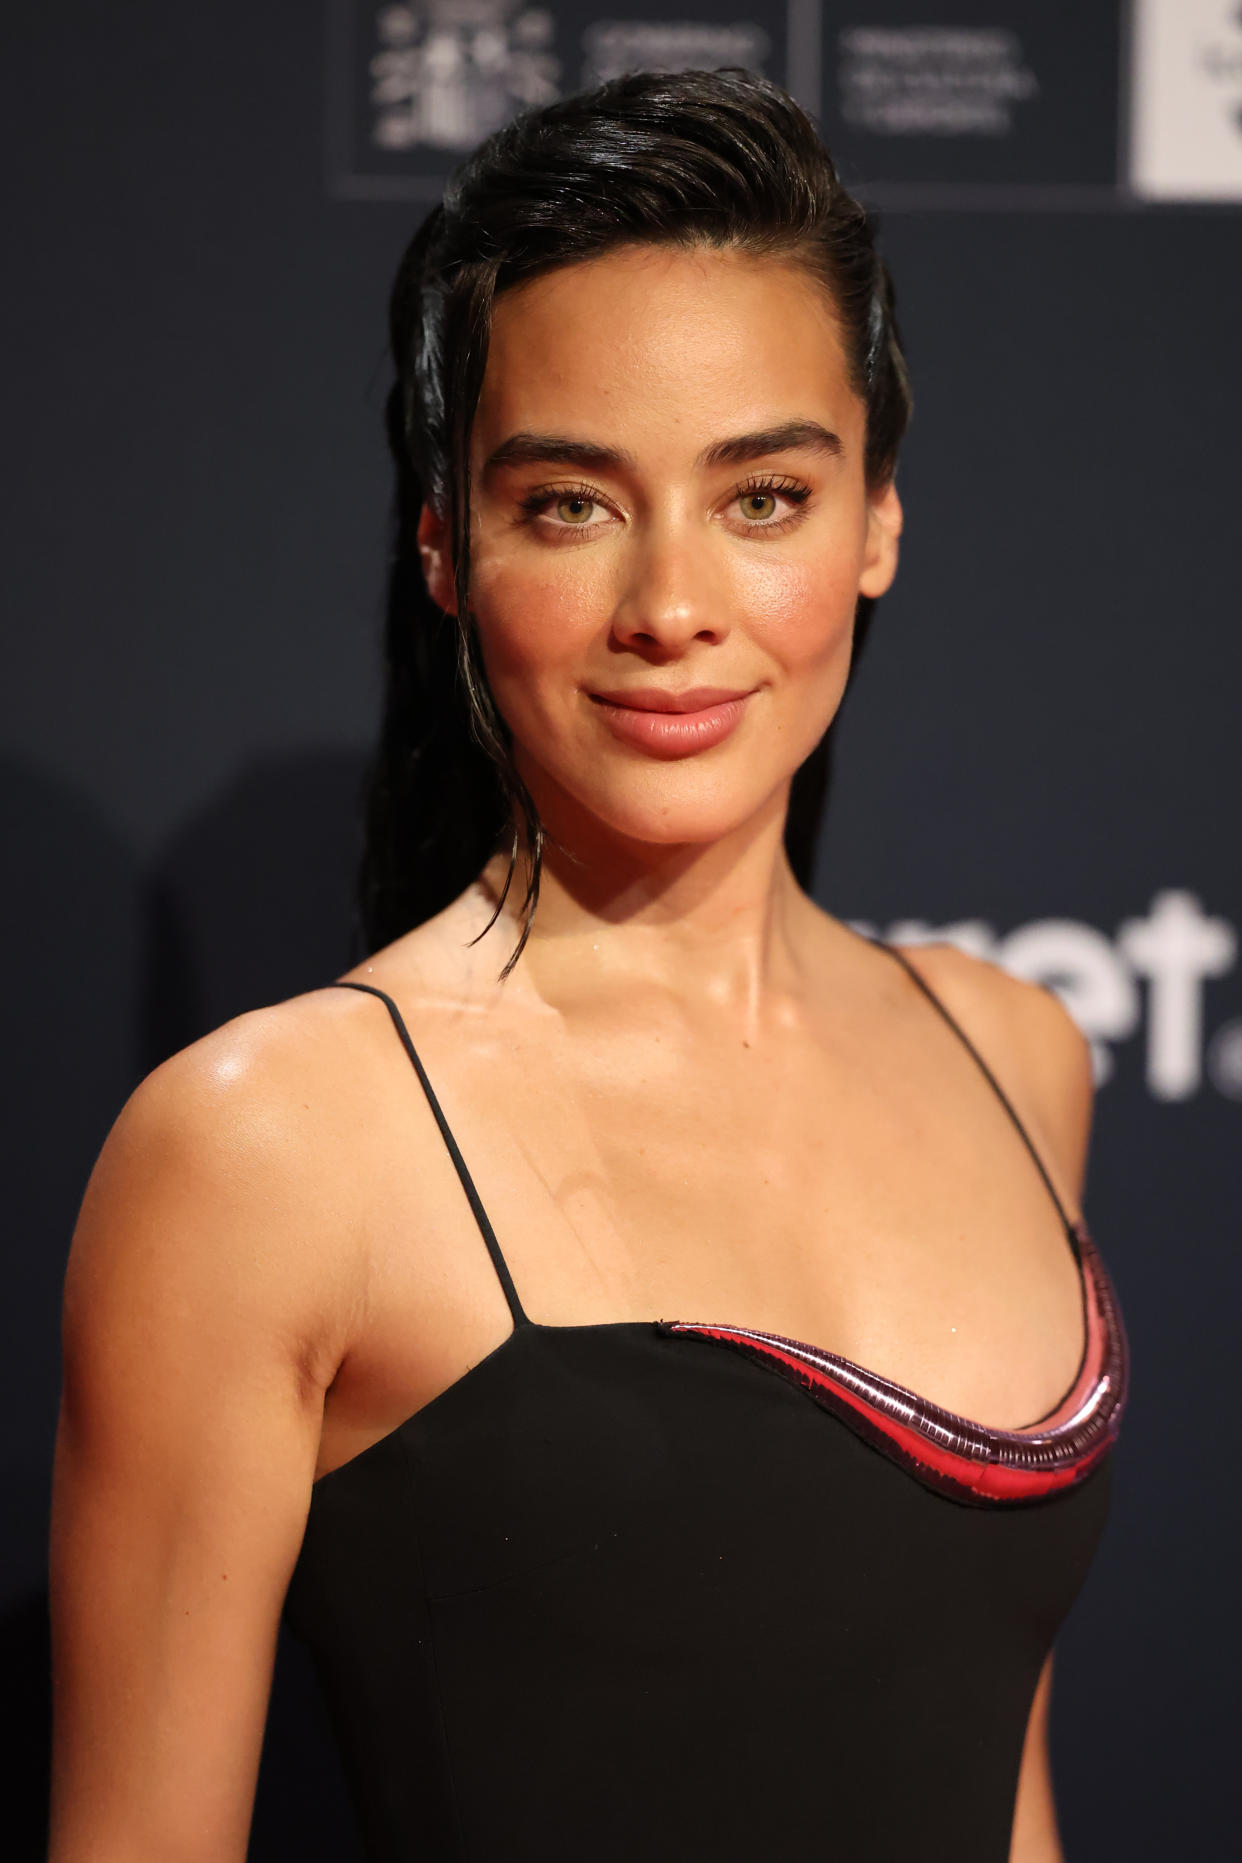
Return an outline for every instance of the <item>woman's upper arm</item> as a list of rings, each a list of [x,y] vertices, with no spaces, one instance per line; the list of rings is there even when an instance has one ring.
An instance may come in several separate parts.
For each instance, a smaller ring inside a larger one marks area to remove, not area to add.
[[[54,1476],[51,1558],[55,1708],[51,1863],[244,1858],[281,1606],[304,1528],[322,1410],[350,1270],[325,1242],[316,1189],[314,1117],[282,1051],[243,1019],[157,1069],[124,1108],[89,1181],[71,1250],[64,1295],[64,1380]]]

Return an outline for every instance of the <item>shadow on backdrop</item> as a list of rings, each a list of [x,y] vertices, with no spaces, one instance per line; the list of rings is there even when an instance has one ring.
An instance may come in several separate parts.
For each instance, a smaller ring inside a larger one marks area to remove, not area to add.
[[[325,984],[353,962],[353,879],[360,848],[359,796],[364,760],[359,753],[325,749],[255,761],[168,843],[149,874],[147,893],[147,950],[143,967],[142,1060],[144,1071],[234,1016]]]
[[[257,762],[174,838],[145,877],[133,853],[83,796],[23,764],[0,761],[0,862],[16,908],[0,920],[6,988],[0,997],[0,1021],[12,1086],[0,1146],[15,1251],[10,1299],[0,1306],[0,1419],[7,1524],[0,1553],[0,1661],[14,1713],[4,1747],[5,1855],[20,1863],[46,1856],[50,1703],[46,1570],[47,1524],[59,1383],[59,1312],[70,1237],[87,1178],[108,1130],[137,1081],[162,1059],[233,1016],[327,982],[350,963],[361,756],[328,750]],[[251,1857],[347,1863],[358,1854],[353,1822],[317,1683],[302,1650],[282,1635],[255,1810]]]
[[[0,1665],[10,1702],[0,1779],[7,1856],[19,1860],[45,1857],[50,1703],[46,1554],[50,1480],[59,1390],[59,1312],[66,1254],[81,1195],[99,1146],[136,1077],[135,1016],[142,947],[141,883],[133,855],[86,797],[37,768],[0,758],[0,861],[11,909],[0,916],[0,1032],[10,1085],[0,1130],[0,1165],[11,1237],[5,1300],[0,1306],[0,1434],[6,1529],[0,1541]]]

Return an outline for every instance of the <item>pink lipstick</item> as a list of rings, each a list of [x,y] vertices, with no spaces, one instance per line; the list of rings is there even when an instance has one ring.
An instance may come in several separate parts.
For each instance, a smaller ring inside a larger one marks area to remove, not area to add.
[[[610,691],[591,691],[587,694],[616,738],[662,760],[683,758],[711,748],[724,741],[736,727],[753,691],[700,687],[673,692],[654,687],[639,687]]]

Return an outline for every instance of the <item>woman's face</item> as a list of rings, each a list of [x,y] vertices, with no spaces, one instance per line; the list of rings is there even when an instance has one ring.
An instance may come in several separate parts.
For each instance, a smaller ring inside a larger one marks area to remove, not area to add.
[[[856,600],[885,592],[895,572],[901,510],[892,486],[868,494],[864,476],[865,423],[823,287],[793,264],[730,252],[633,247],[551,272],[497,299],[486,371],[472,434],[471,599],[484,665],[523,776],[552,831],[564,834],[581,811],[635,842],[669,845],[717,841],[778,799],[835,714],[848,674]],[[444,609],[455,605],[445,527],[426,511],[420,536],[431,595]]]

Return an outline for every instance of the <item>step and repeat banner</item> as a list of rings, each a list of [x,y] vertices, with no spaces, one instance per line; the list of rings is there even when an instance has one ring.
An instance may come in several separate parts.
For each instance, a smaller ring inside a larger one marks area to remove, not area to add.
[[[874,200],[942,207],[1059,199],[1067,208],[1095,200],[1241,200],[1242,12],[1226,0],[1092,0],[1075,5],[1046,0],[968,0],[950,7],[904,0],[861,0],[853,6],[818,0],[730,7],[708,0],[658,10],[643,0],[530,7],[517,1],[335,0],[329,79],[333,191],[356,199],[435,199],[453,162],[514,112],[636,68],[746,66],[776,78],[819,117],[839,161]]]
[[[1228,1449],[1242,1293],[1242,930],[1238,424],[1242,382],[1242,6],[1235,0],[632,0],[334,0],[194,9],[68,1],[13,9],[8,290],[0,305],[14,388],[4,467],[12,609],[0,703],[6,989],[0,996],[13,1091],[3,1130],[9,1300],[0,1310],[0,1430],[8,1521],[0,1552],[0,1655],[23,1704],[0,1821],[4,1854],[38,1858],[46,1790],[46,1515],[59,1375],[57,1320],[65,1253],[87,1172],[127,1092],[161,1058],[236,1013],[321,984],[349,963],[357,785],[375,727],[389,478],[382,433],[386,292],[402,247],[461,156],[516,111],[633,67],[748,66],[776,77],[818,116],[847,180],[875,210],[896,286],[918,405],[898,476],[908,519],[900,578],[880,607],[839,724],[815,893],[838,916],[896,939],[945,938],[1058,991],[1091,1041],[1098,1092],[1085,1210],[1120,1287],[1136,1379],[1105,1544],[1059,1643],[1053,1750],[1069,1859],[1232,1855],[1239,1496]],[[297,1647],[281,1645],[251,1856],[341,1862],[360,1854],[321,1706]]]

